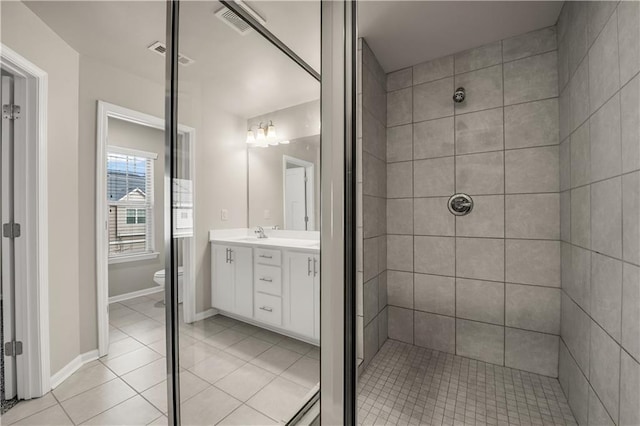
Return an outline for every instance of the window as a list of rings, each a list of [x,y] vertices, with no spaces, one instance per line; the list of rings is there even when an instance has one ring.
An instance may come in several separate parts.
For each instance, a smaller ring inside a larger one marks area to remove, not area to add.
[[[126,218],[127,224],[142,224],[146,223],[146,211],[143,209],[126,209]]]
[[[110,146],[107,153],[107,194],[109,210],[108,230],[109,240],[109,260],[126,259],[154,253],[153,222],[154,210],[153,165],[157,154]]]

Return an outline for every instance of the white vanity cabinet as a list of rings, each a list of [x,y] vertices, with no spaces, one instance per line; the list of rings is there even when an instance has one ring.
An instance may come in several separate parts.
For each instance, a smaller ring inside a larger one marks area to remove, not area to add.
[[[257,321],[278,327],[282,327],[282,280],[281,251],[276,249],[254,248],[254,268],[255,272],[254,277],[254,317]]]
[[[253,251],[251,247],[216,244],[212,244],[212,306],[221,310],[244,316],[253,317]]]
[[[287,251],[284,256],[285,296],[285,326],[292,331],[312,339],[319,339],[319,306],[320,264],[319,257],[316,253]]]
[[[319,248],[308,248],[314,243],[303,240],[270,238],[266,240],[252,241],[250,237],[240,238],[234,241],[231,237],[211,239],[212,272],[211,276],[212,294],[212,306],[225,314],[248,323],[315,344],[319,342],[320,270]]]

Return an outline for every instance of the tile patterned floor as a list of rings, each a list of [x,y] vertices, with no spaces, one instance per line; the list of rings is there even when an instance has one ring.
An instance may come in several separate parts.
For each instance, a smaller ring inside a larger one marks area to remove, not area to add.
[[[557,380],[517,370],[410,345],[388,339],[358,381],[358,418],[361,425],[576,425],[575,420]]]
[[[181,324],[180,350],[182,425],[260,425],[283,424],[307,401],[319,377],[319,350],[311,345],[222,316],[217,316],[192,324]],[[110,305],[110,348],[109,355],[86,365],[44,397],[20,403],[3,415],[0,424],[5,425],[166,425],[166,403],[164,307],[161,293]]]

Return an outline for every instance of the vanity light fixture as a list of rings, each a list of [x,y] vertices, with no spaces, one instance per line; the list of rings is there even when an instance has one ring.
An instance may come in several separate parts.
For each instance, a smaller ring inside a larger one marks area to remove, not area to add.
[[[267,128],[267,133],[266,135],[268,139],[275,139],[277,135],[276,132],[275,126],[273,124],[271,120],[270,123],[268,127]]]
[[[256,139],[261,142],[265,140],[266,139],[265,135],[265,131],[261,124],[257,130],[257,134]]]
[[[250,128],[247,133],[246,143],[249,144],[254,144],[256,143],[256,139],[254,133]]]
[[[269,125],[265,127],[261,121],[254,132],[251,125],[249,129],[248,128],[246,142],[248,144],[255,145],[261,147],[266,147],[270,145],[274,146],[280,143],[286,144],[290,142],[288,141],[277,142],[277,134],[275,126],[272,121],[269,121]]]

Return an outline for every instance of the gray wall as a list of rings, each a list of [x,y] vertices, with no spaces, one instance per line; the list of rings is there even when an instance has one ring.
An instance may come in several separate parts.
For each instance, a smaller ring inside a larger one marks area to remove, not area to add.
[[[559,379],[577,421],[581,424],[605,425],[609,424],[640,425],[640,130],[640,2],[566,2],[558,22],[560,108],[561,220],[562,258],[562,314]]]
[[[96,103],[99,99],[160,117],[164,116],[164,82],[148,80],[78,54],[21,2],[2,2],[2,42],[48,73],[48,133],[49,247],[49,301],[51,356],[51,374],[56,373],[79,355],[97,348],[95,241],[95,213]],[[246,192],[246,118],[229,114],[212,104],[215,95],[209,85],[195,86],[183,83],[184,95],[180,99],[180,122],[196,128],[197,203],[196,208],[196,311],[201,312],[210,308],[210,259],[208,233],[210,229],[236,228],[247,226],[247,196],[237,196]],[[219,214],[222,208],[229,210],[229,220],[222,221]],[[226,186],[212,184],[226,181]]]
[[[560,320],[560,264],[557,53],[555,26],[494,43],[391,73],[387,77],[387,202],[388,331],[389,338],[466,357],[555,377],[557,373]],[[475,200],[474,210],[468,216],[455,218],[447,209],[447,200],[454,192],[465,192]],[[453,104],[452,95],[458,86],[465,86],[467,97],[463,104]]]
[[[155,241],[154,250],[159,253],[158,258],[139,261],[110,264],[108,268],[109,280],[108,284],[109,297],[121,295],[148,288],[157,287],[153,280],[153,276],[156,271],[163,269],[165,265],[164,252],[164,154],[164,131],[117,119],[109,118],[108,123],[108,135],[109,145],[157,153],[159,157],[153,161],[154,183],[154,206],[153,229]]]
[[[179,123],[196,128],[195,156],[196,166],[195,210],[196,268],[196,313],[210,309],[210,247],[207,232],[214,227],[218,229],[244,227],[247,220],[247,205],[246,196],[238,196],[246,191],[246,149],[244,140],[246,136],[245,119],[220,111],[210,103],[209,99],[214,99],[209,86],[197,87],[181,82],[185,94],[179,98]],[[96,102],[101,100],[159,117],[164,117],[164,83],[146,79],[86,56],[80,56],[79,144],[80,206],[80,233],[83,237],[80,253],[80,304],[81,353],[95,349],[97,345],[95,242],[95,214]],[[229,221],[222,221],[219,213],[222,208],[229,210]],[[223,181],[228,184],[224,185],[215,184]]]
[[[359,156],[357,197],[359,204],[357,211],[361,213],[357,223],[358,237],[357,309],[358,357],[363,360],[362,368],[368,364],[387,338],[387,277],[386,238],[386,198],[387,194],[386,181],[386,95],[385,90],[386,76],[374,55],[364,40],[360,39],[358,46],[358,120],[357,139]]]
[[[48,255],[49,319],[51,374],[55,373],[75,358],[81,351],[81,332],[75,325],[81,323],[79,311],[84,302],[79,295],[79,254],[85,249],[80,247],[80,236],[77,224],[81,218],[78,207],[80,202],[78,191],[79,180],[78,165],[79,152],[78,135],[78,107],[79,55],[21,2],[1,2],[1,38],[3,43],[48,73],[47,142],[48,222]]]

